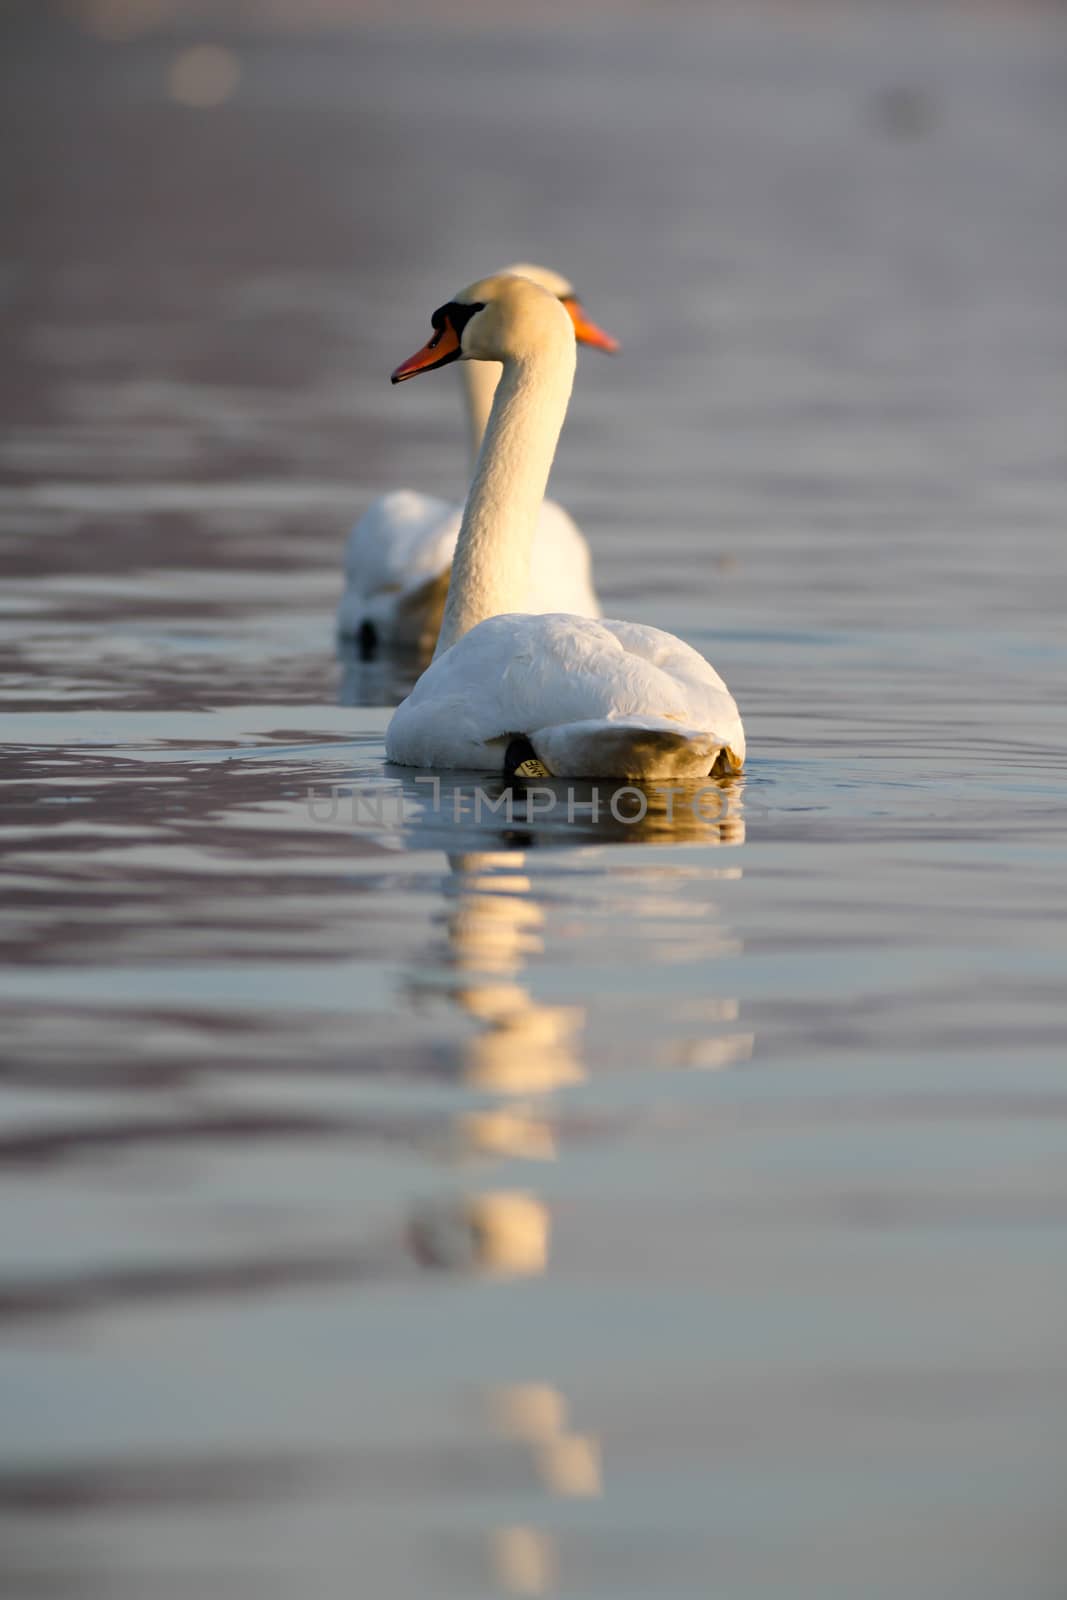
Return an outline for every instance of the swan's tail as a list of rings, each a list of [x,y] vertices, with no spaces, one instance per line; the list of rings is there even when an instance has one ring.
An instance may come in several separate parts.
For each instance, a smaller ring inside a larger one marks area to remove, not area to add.
[[[529,735],[529,744],[548,773],[557,777],[658,779],[692,779],[710,775],[723,776],[740,771],[743,763],[713,731],[691,729],[657,716],[624,720],[600,719],[548,727]]]

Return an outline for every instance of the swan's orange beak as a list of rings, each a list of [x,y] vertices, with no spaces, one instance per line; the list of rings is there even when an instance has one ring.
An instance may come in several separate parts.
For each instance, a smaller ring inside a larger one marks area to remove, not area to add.
[[[564,297],[563,303],[571,317],[574,327],[577,342],[591,346],[612,354],[617,353],[620,348],[619,342],[592,322],[581,303],[575,296]]]
[[[397,384],[421,372],[432,370],[458,358],[461,352],[460,339],[447,319],[443,328],[435,332],[431,340],[412,356],[398,366],[391,375],[391,383]]]

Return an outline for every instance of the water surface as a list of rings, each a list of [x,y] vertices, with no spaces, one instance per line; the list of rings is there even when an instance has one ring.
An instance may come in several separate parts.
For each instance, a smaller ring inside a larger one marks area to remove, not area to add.
[[[1041,15],[982,21],[813,10],[801,21],[581,16],[555,31],[508,25],[225,33],[242,72],[231,100],[201,112],[167,98],[174,54],[201,39],[172,22],[122,45],[37,16],[13,31],[3,117],[7,366],[0,388],[4,768],[0,1124],[0,1558],[12,1596],[529,1596],[790,1599],[1061,1596],[1067,1423],[1067,1080],[1064,1073],[1065,302],[1063,27]],[[384,763],[384,729],[406,669],[337,659],[331,631],[345,529],[384,486],[463,492],[462,432],[450,375],[391,391],[385,377],[460,284],[517,256],[558,264],[626,349],[614,365],[585,352],[552,487],[589,534],[606,609],[676,630],[716,661],[744,710],[751,756],[744,778],[625,821],[588,791],[490,812],[473,774],[430,785]]]

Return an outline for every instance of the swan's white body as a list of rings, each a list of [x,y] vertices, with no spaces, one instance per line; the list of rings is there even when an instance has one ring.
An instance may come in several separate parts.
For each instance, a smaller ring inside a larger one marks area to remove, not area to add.
[[[512,739],[525,736],[547,772],[557,776],[693,778],[709,774],[725,748],[730,756],[720,766],[739,769],[745,754],[744,732],[736,705],[722,679],[699,653],[667,632],[639,624],[555,614],[540,616],[502,614],[483,621],[432,663],[392,718],[387,735],[388,758],[402,765],[500,771]]]
[[[346,587],[338,609],[337,626],[340,634],[352,637],[369,625],[378,644],[427,652],[432,649],[438,634],[463,507],[416,491],[399,489],[375,500],[349,534],[345,558]],[[528,613],[563,610],[594,618],[601,614],[592,579],[592,563],[588,545],[570,515],[554,501],[543,500],[521,606]],[[462,372],[472,459],[477,460],[501,370],[498,362],[464,362]],[[528,278],[556,297],[574,294],[570,283],[551,270],[523,264],[507,271]]]
[[[671,635],[643,625],[560,614],[517,614],[531,550],[537,535],[538,509],[570,395],[575,363],[574,329],[557,301],[522,279],[497,277],[476,285],[444,310],[467,314],[458,350],[467,359],[503,359],[503,371],[459,532],[449,593],[435,658],[390,722],[386,742],[387,758],[403,765],[500,771],[513,740],[525,741],[548,774],[561,777],[689,778],[741,770],[745,754],[744,731],[735,702],[719,675],[695,650]],[[398,381],[430,363],[422,351],[395,374]]]

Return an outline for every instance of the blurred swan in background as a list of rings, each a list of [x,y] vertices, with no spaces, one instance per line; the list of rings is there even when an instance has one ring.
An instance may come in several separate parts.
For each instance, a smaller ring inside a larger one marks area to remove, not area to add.
[[[459,531],[445,610],[433,662],[392,717],[386,737],[387,757],[401,765],[499,771],[520,776],[682,778],[735,773],[743,767],[746,740],[737,707],[723,680],[697,651],[668,633],[641,624],[597,620],[578,614],[515,614],[523,611],[531,551],[536,548],[540,507],[574,380],[575,328],[557,298],[521,276],[495,275],[476,283],[434,313],[432,340],[393,373],[394,384],[458,359],[504,363]]]
[[[343,637],[354,637],[366,657],[383,645],[429,654],[436,640],[447,594],[451,563],[462,516],[462,506],[412,490],[396,490],[374,501],[349,535],[345,561],[346,586],[338,611],[338,631]],[[589,547],[569,514],[553,500],[543,500],[522,609],[535,613],[558,609],[595,617],[601,613],[593,586]],[[505,270],[531,280],[560,300],[571,316],[577,340],[609,352],[617,351],[618,343],[589,320],[571,284],[557,272],[522,262]],[[466,362],[462,369],[473,463],[477,460],[501,370],[499,362]]]

